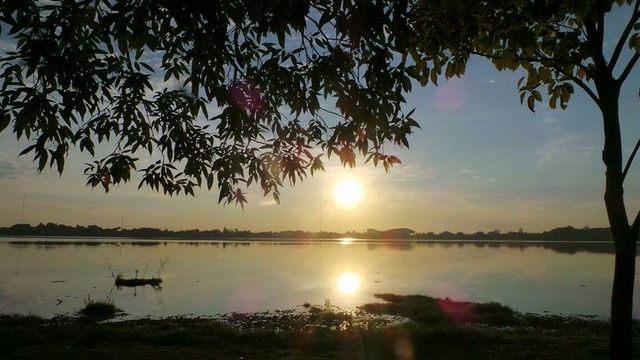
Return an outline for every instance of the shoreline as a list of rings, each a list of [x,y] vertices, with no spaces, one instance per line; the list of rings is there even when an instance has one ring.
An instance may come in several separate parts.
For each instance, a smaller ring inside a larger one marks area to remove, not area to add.
[[[305,304],[304,309],[246,314],[233,313],[211,318],[197,317],[193,318],[175,317],[118,321],[106,321],[102,319],[58,317],[46,320],[35,316],[0,315],[0,349],[6,358],[60,358],[65,359],[88,358],[102,359],[135,356],[145,359],[150,358],[280,359],[284,358],[307,359],[414,359],[439,358],[472,359],[552,359],[573,358],[598,359],[608,357],[609,322],[599,319],[569,316],[522,314],[497,303],[475,303],[433,298],[419,295],[402,296],[390,294],[376,294],[382,302],[361,305],[356,311],[343,311],[334,307]],[[640,348],[640,322],[634,321],[635,344]]]

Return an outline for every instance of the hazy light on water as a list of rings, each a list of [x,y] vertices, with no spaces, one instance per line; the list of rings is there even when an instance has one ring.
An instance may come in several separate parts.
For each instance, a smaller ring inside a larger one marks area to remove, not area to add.
[[[339,240],[340,244],[344,245],[348,245],[353,243],[356,239],[354,238],[341,238],[337,240]]]
[[[352,294],[356,292],[360,288],[361,282],[361,277],[354,273],[348,272],[344,272],[337,277],[336,282],[337,288],[340,293],[347,294]]]

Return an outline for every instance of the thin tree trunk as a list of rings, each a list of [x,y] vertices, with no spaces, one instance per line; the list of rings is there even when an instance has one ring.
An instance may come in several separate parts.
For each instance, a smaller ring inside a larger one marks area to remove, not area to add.
[[[637,237],[628,232],[621,234],[614,234],[615,248],[615,268],[611,302],[611,324],[610,343],[611,359],[622,359],[626,360],[632,358],[632,331],[633,299],[635,274],[636,254],[636,245]]]
[[[602,68],[596,83],[600,97],[600,108],[603,114],[604,136],[603,161],[606,167],[605,203],[609,222],[615,245],[615,264],[611,303],[611,318],[610,353],[611,359],[630,360],[632,356],[632,324],[636,253],[636,246],[638,234],[633,232],[629,223],[624,202],[622,144],[618,108],[618,104],[620,85],[611,77],[611,73],[606,69]]]

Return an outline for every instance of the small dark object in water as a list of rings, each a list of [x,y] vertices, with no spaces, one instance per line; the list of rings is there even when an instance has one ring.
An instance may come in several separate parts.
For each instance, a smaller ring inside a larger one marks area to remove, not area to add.
[[[115,281],[115,285],[118,287],[135,287],[140,286],[149,285],[153,287],[159,287],[163,279],[155,277],[153,278],[124,278],[118,275]]]

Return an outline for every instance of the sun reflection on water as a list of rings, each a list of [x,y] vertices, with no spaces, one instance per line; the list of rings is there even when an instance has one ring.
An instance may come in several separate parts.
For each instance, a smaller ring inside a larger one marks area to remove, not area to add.
[[[354,238],[344,237],[346,238],[339,238],[338,241],[343,245],[348,245],[353,243],[356,239]]]
[[[337,277],[336,282],[337,288],[340,293],[347,294],[352,294],[356,292],[360,288],[361,282],[361,277],[357,274],[349,272],[344,272]]]

